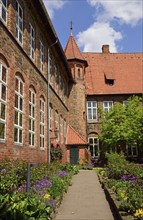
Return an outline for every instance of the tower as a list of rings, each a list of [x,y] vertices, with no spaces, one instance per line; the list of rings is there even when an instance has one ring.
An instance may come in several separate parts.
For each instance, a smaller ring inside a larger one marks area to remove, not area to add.
[[[86,139],[86,110],[85,91],[85,80],[84,82],[85,74],[85,69],[88,65],[87,66],[87,61],[83,58],[78,46],[72,33],[72,24],[71,26],[71,32],[65,50],[65,54],[67,58],[74,80],[75,83],[70,87],[69,100],[69,124],[78,132],[80,136]]]

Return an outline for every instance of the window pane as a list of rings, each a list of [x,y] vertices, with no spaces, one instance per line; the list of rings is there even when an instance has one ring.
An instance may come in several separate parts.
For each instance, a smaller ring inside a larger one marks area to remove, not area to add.
[[[0,97],[4,100],[6,100],[6,86],[4,85],[2,85],[2,97]]]
[[[19,125],[22,126],[22,115],[23,114],[19,113]]]
[[[93,144],[93,138],[89,138],[89,143],[92,144]]]
[[[5,22],[6,22],[6,11],[2,6],[2,17]]]
[[[15,107],[18,108],[18,96],[19,95],[15,94]]]
[[[93,119],[96,119],[96,109],[93,109]]]
[[[5,82],[6,82],[6,69],[3,65],[2,67],[2,81]]]
[[[34,147],[34,134],[32,134],[32,144]]]
[[[36,130],[35,129],[35,123],[33,119],[32,126],[32,131]]]
[[[4,120],[5,120],[6,107],[2,102],[1,105],[1,113],[0,118]]]
[[[22,143],[22,130],[19,130],[19,142]]]
[[[4,139],[5,137],[5,124],[1,123],[0,124],[0,139]]]
[[[20,96],[20,109],[22,112],[23,108],[23,100]]]
[[[88,102],[88,107],[91,107],[91,102]]]
[[[96,107],[96,104],[98,103],[94,102],[93,103],[93,107]]]
[[[15,84],[15,89],[18,93],[18,79],[16,77]]]
[[[17,126],[18,124],[18,113],[19,112],[15,111],[15,118],[14,122]]]
[[[17,142],[18,142],[18,129],[16,128],[14,128],[14,141]]]

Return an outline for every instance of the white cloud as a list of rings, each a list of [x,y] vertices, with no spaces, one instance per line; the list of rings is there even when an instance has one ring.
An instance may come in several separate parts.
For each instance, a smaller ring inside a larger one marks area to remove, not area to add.
[[[136,25],[139,20],[143,18],[143,1],[141,0],[87,0],[87,1],[91,6],[95,7],[97,13],[96,15],[96,19],[99,21],[110,21],[114,19],[116,19],[121,22],[124,23],[128,24],[132,26]],[[103,10],[101,11],[100,9],[102,6]]]
[[[46,8],[51,19],[53,18],[55,10],[58,10],[63,8],[63,6],[68,2],[65,0],[43,0],[43,2]]]
[[[88,4],[93,7],[95,8],[95,12],[94,17],[95,21],[94,22],[88,29],[81,32],[77,35],[77,41],[80,48],[83,48],[83,51],[97,52],[101,52],[101,49],[103,44],[109,44],[110,46],[110,51],[113,52],[117,52],[119,48],[118,48],[117,44],[119,40],[123,39],[122,33],[116,30],[116,27],[123,24],[125,24],[129,25],[133,27],[134,26],[143,18],[143,10],[142,12],[143,5],[143,1],[141,0],[87,0]],[[115,22],[113,27],[112,23],[113,21],[117,21]]]
[[[110,25],[109,23],[102,22],[95,22],[94,24],[90,26],[87,30],[84,31],[79,33],[77,36],[77,42],[80,48],[81,47],[82,47],[84,52],[101,52],[102,45],[107,44],[111,45],[110,46],[110,51],[113,52],[117,52],[116,40],[117,41],[122,39],[122,36],[120,32],[116,32]]]

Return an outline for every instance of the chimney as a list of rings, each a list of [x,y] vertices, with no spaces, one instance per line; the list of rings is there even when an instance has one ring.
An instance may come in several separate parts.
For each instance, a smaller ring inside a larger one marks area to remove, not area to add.
[[[102,48],[102,53],[110,53],[109,49],[109,45],[103,45]]]

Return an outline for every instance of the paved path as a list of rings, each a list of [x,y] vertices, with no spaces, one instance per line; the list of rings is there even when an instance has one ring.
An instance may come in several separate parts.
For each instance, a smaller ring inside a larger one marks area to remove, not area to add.
[[[61,205],[58,210],[58,212],[55,218],[55,220],[114,220],[108,203],[105,197],[104,191],[103,190],[98,180],[97,174],[93,171],[89,170],[83,170],[73,177],[72,186],[69,187],[68,191],[63,200]]]

